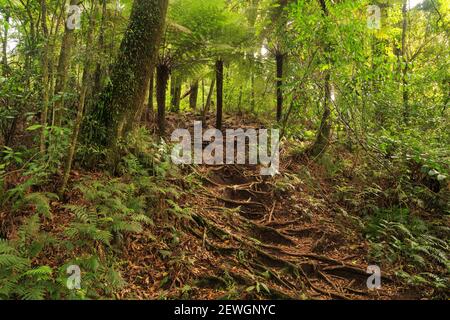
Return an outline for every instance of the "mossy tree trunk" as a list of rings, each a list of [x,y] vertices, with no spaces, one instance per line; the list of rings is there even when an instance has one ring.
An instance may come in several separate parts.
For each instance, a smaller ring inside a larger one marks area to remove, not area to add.
[[[140,109],[144,103],[151,73],[151,70],[155,67],[157,54],[159,47],[164,27],[168,4],[168,0],[134,0],[130,20],[130,21],[120,47],[119,53],[115,64],[112,69],[110,98],[107,106],[111,115],[110,124],[105,124],[108,129],[110,138],[111,136],[110,144],[114,157],[118,157],[118,153],[116,149],[118,141],[125,136],[125,134],[131,130],[136,113]]]

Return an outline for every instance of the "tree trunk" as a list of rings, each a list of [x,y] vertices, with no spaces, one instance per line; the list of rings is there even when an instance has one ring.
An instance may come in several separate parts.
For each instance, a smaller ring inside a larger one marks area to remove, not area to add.
[[[150,108],[150,106],[149,105],[146,111],[146,106],[144,102],[141,107],[137,109],[133,123],[135,127],[140,124],[143,120],[143,116],[145,116],[145,120],[149,118],[149,112],[148,108]],[[149,104],[151,99],[152,101],[153,89],[153,83],[152,85],[154,74],[154,68],[153,70],[152,68],[151,73],[149,80],[148,88],[149,94]]]
[[[171,84],[171,105],[172,111],[177,112],[177,114],[180,110],[181,98],[181,94],[182,86],[181,81],[179,77],[175,76],[176,77],[172,77]]]
[[[102,6],[102,15],[100,24],[100,28],[98,40],[98,49],[103,55],[105,52],[105,33],[107,13],[107,0],[101,0]],[[94,75],[94,79],[93,92],[94,94],[102,91],[103,87],[102,85],[102,81],[104,74],[104,68],[102,62],[98,61],[96,65],[96,69]]]
[[[211,105],[212,99],[212,97],[214,90],[216,80],[214,77],[213,80],[212,79],[210,89],[209,91],[205,105],[203,110],[202,119],[203,122],[206,122],[206,116],[209,111]]]
[[[223,60],[219,59],[216,63],[216,70],[217,92],[217,98],[216,96],[217,102],[216,123],[216,128],[219,130],[223,129],[222,128],[223,106],[223,79],[224,65]]]
[[[102,8],[101,20],[99,30],[98,42],[97,47],[101,54],[105,54],[105,32],[107,12],[107,0],[101,0]],[[103,90],[103,85],[102,83],[104,75],[104,67],[101,59],[96,64],[96,68],[93,77],[93,89],[90,95],[94,96]]]
[[[9,68],[7,54],[8,35],[9,27],[10,16],[9,9],[7,8],[3,11],[5,23],[4,21],[4,32],[2,44],[2,63],[3,75],[6,76],[8,75],[10,71]]]
[[[402,57],[401,61],[403,65],[402,70],[402,90],[403,102],[404,122],[408,124],[410,111],[409,108],[409,96],[408,79],[409,63],[407,53],[407,40],[408,22],[407,18],[408,4],[408,0],[404,0],[402,10],[402,17],[403,21],[402,26]]]
[[[205,81],[206,80],[202,79],[202,107],[203,109],[201,110],[205,110],[205,105],[206,107],[205,102]]]
[[[242,103],[243,89],[241,85],[239,92],[238,102],[237,109],[239,114],[242,115],[242,111],[241,109]]]
[[[166,99],[166,93],[170,72],[169,68],[165,65],[158,65],[157,69],[156,92],[158,112],[158,127],[160,136],[165,136],[165,121]]]
[[[149,86],[149,93],[148,102],[147,115],[146,120],[149,122],[151,122],[154,116],[154,91],[155,83],[154,85],[155,79],[155,69],[152,69],[151,74]]]
[[[55,103],[53,107],[53,112],[54,116],[53,123],[56,126],[61,126],[62,122],[62,117],[64,105],[64,95],[66,88],[67,81],[71,56],[72,48],[74,40],[74,29],[68,28],[67,23],[65,23],[65,29],[62,41],[57,70],[57,75],[55,87],[55,93],[61,95],[59,99]],[[70,5],[76,5],[80,2],[77,0],[70,0]],[[67,19],[63,20],[66,22]]]
[[[282,88],[283,82],[283,73],[284,55],[280,53],[276,53],[276,67],[277,79],[276,83],[277,91],[277,120],[279,123],[282,119],[283,103],[283,92]]]
[[[69,146],[68,154],[66,158],[64,169],[63,180],[59,193],[60,196],[63,196],[67,185],[72,167],[73,160],[78,142],[78,138],[83,118],[87,93],[91,83],[92,56],[93,54],[89,45],[93,40],[93,35],[95,27],[95,18],[97,11],[97,6],[94,0],[93,5],[94,6],[90,15],[89,28],[87,34],[86,43],[87,43],[85,55],[85,62],[82,79],[82,84],[81,91],[77,108],[77,113],[73,129]]]
[[[197,107],[197,103],[199,87],[199,81],[197,80],[192,83],[191,88],[190,98],[189,100],[190,108],[195,111]]]
[[[42,98],[41,123],[42,127],[40,135],[40,152],[45,154],[46,148],[46,137],[45,137],[48,119],[49,90],[49,33],[47,23],[47,9],[46,0],[41,0],[41,18],[42,30],[44,38],[44,44],[42,52]]]
[[[117,143],[132,129],[132,123],[137,110],[144,104],[152,68],[154,68],[157,51],[158,51],[167,12],[168,0],[134,0],[130,17],[130,21],[120,47],[119,53],[115,64],[112,69],[111,84],[111,97],[107,107],[112,116],[109,123],[105,123],[111,137],[110,144],[112,148],[111,156],[115,157],[118,161]]]
[[[320,126],[316,140],[312,146],[308,151],[308,154],[313,157],[316,157],[322,154],[326,149],[329,143],[331,132],[331,110],[330,106],[331,102],[331,74],[330,69],[326,69],[324,76],[324,92],[323,113]],[[325,0],[319,0],[322,10],[323,15],[325,18],[329,15]],[[331,49],[329,43],[324,43],[325,49],[326,58],[331,65],[330,53]],[[326,26],[324,32],[329,31]]]
[[[255,89],[255,75],[253,71],[252,70],[251,79],[251,111],[254,112],[256,107]],[[242,88],[241,86],[240,97],[239,99],[241,100],[242,96]],[[241,103],[241,101],[239,101],[239,106]]]

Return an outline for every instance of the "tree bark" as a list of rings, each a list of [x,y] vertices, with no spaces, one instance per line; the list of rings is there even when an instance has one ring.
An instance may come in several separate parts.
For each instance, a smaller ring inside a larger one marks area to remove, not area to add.
[[[216,121],[216,128],[219,130],[223,129],[222,128],[223,106],[223,79],[224,65],[223,60],[219,59],[216,63],[216,71],[217,91],[217,95],[216,100],[217,98]]]
[[[162,64],[163,65],[158,65],[157,69],[156,92],[158,112],[158,127],[160,136],[165,136],[165,122],[166,100],[166,94],[168,82],[170,71],[167,66]]]

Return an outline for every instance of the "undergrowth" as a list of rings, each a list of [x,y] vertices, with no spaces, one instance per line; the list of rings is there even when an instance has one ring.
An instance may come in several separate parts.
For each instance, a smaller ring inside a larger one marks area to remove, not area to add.
[[[90,176],[80,180],[71,187],[69,201],[64,205],[59,205],[59,197],[50,191],[55,186],[45,184],[55,171],[53,165],[40,158],[30,162],[20,169],[19,183],[11,186],[5,182],[10,178],[4,176],[5,169],[11,165],[12,161],[21,162],[18,155],[9,150],[9,157],[4,157],[0,171],[2,178],[1,185],[5,189],[0,198],[2,208],[6,209],[11,220],[18,218],[21,222],[17,228],[3,230],[0,239],[0,299],[74,299],[113,298],[116,291],[127,285],[121,273],[122,263],[120,256],[122,248],[130,235],[137,234],[146,237],[150,242],[155,239],[150,227],[154,224],[154,218],[163,206],[166,213],[181,216],[189,214],[173,202],[179,195],[177,188],[166,183],[166,177],[177,172],[170,164],[167,144],[152,141],[149,134],[143,129],[138,129],[121,145],[126,153],[119,165],[120,171],[120,179],[104,175],[93,180]],[[81,271],[81,286],[77,288],[70,287],[67,281],[71,275],[68,271],[70,266],[77,266]],[[57,215],[63,215],[68,221],[54,230],[48,228],[48,223]],[[53,265],[45,258],[49,255],[55,255],[56,260],[60,261],[60,265]],[[35,175],[30,172],[40,173]]]

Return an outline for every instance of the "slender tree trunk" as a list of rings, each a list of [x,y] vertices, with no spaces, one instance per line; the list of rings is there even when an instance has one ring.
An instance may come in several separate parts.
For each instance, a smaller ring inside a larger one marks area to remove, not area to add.
[[[206,80],[202,79],[202,110],[205,110],[206,105],[205,104],[205,81]]]
[[[2,63],[3,75],[6,76],[8,75],[10,71],[9,69],[7,53],[8,35],[10,19],[10,13],[8,8],[6,8],[3,13],[4,15],[4,32],[2,44]]]
[[[241,105],[242,107],[242,100],[243,90],[241,85],[239,92],[238,103],[237,107],[239,114],[242,114]]]
[[[180,78],[175,76],[176,77],[172,77],[171,86],[171,105],[172,111],[177,112],[177,114],[180,110],[181,98],[181,94],[182,86]]]
[[[199,81],[197,80],[193,82],[191,86],[191,90],[189,102],[190,104],[190,108],[195,111],[197,107],[198,94],[199,88]]]
[[[55,126],[61,126],[62,122],[62,118],[64,105],[64,95],[66,88],[72,49],[74,40],[74,29],[68,27],[67,23],[67,19],[65,19],[65,31],[63,37],[58,63],[57,71],[57,75],[55,89],[55,94],[60,94],[61,96],[55,103],[53,107],[54,111],[54,117],[53,122]],[[70,0],[70,5],[76,5],[80,2],[77,0]]]
[[[408,22],[407,18],[408,4],[408,0],[404,0],[402,10],[402,17],[403,21],[402,26],[402,58],[401,60],[403,65],[402,68],[402,85],[403,107],[404,121],[406,124],[409,120],[409,116],[410,112],[409,107],[409,96],[408,79],[409,63],[407,53],[407,40]]]
[[[146,118],[148,122],[151,122],[154,116],[154,97],[155,77],[155,69],[152,69],[152,73],[150,78],[149,89],[148,105],[147,116]]]
[[[175,101],[174,95],[175,97],[175,84],[176,80],[175,79],[175,75],[172,74],[171,78],[170,79],[170,107],[173,111],[174,107]]]
[[[323,113],[321,122],[320,126],[316,140],[312,146],[308,151],[308,154],[311,156],[316,157],[322,154],[326,149],[329,143],[331,132],[332,123],[331,120],[331,110],[330,106],[331,102],[331,74],[330,69],[326,69],[324,76],[324,88],[323,109]],[[325,49],[326,58],[331,65],[331,60],[330,56],[331,52],[330,43],[324,43]],[[325,18],[329,15],[325,0],[319,0],[322,9],[322,13]],[[329,31],[326,26],[324,32]]]
[[[212,99],[212,97],[214,90],[216,80],[214,77],[213,80],[212,79],[210,89],[209,91],[205,105],[203,110],[202,119],[203,122],[206,122],[206,116],[209,111],[211,105]]]
[[[224,65],[223,60],[219,59],[216,63],[216,73],[217,89],[217,93],[216,100],[217,98],[216,127],[219,130],[223,129],[222,128],[223,106],[223,79]]]
[[[97,6],[95,0],[93,3],[93,8],[90,14],[89,28],[87,34],[86,43],[87,43],[85,55],[85,64],[83,72],[81,91],[77,108],[77,113],[72,134],[67,157],[66,158],[64,169],[63,180],[61,187],[58,195],[63,196],[66,189],[72,167],[73,160],[78,142],[78,138],[83,118],[86,98],[88,90],[91,85],[92,61],[92,52],[89,45],[93,40],[93,35],[95,27],[95,19],[97,11]]]
[[[158,111],[158,127],[160,136],[165,136],[165,122],[166,100],[166,94],[167,88],[170,72],[169,68],[165,65],[158,65],[157,69],[156,92]]]
[[[145,108],[146,106],[144,102],[141,107],[142,108],[137,109],[133,123],[135,127],[136,126],[141,123],[142,120],[143,122],[143,116],[145,116],[145,119],[149,119],[150,115],[149,116],[150,109],[149,111],[150,105],[147,106],[147,109]],[[153,104],[152,98],[153,94],[154,68],[153,70],[152,68],[151,73],[149,80],[148,88],[149,94],[148,102]]]
[[[46,0],[41,0],[41,19],[42,29],[44,40],[44,44],[42,52],[42,102],[41,119],[41,123],[42,127],[40,135],[40,152],[45,154],[46,148],[46,131],[48,119],[49,92],[49,41],[49,33],[47,23],[47,9]]]
[[[275,59],[276,57],[276,67],[277,79],[276,83],[277,91],[277,121],[280,122],[282,118],[283,106],[283,88],[282,90],[283,82],[283,73],[284,55],[280,53],[277,53]]]
[[[254,112],[256,107],[255,89],[255,77],[254,72],[252,72],[251,77],[251,111]],[[241,100],[242,96],[242,88],[241,86],[240,98]],[[242,101],[239,101],[239,105],[241,102]]]

